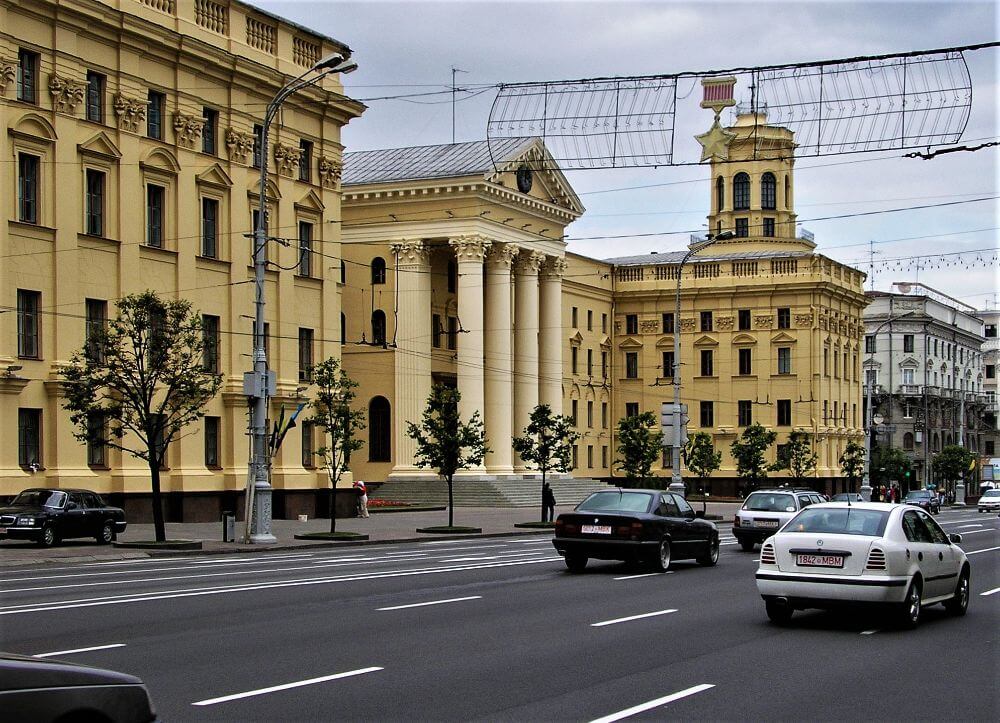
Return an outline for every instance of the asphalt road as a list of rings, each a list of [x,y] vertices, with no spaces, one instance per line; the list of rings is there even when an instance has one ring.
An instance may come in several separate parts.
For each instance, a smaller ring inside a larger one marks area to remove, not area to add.
[[[966,618],[950,618],[940,606],[926,609],[921,627],[908,633],[894,630],[878,617],[849,613],[801,612],[787,629],[769,624],[753,580],[757,554],[740,552],[723,524],[723,556],[715,569],[677,562],[667,574],[651,574],[615,563],[592,562],[584,575],[570,575],[545,536],[431,542],[345,549],[36,566],[6,571],[0,586],[0,647],[11,652],[54,657],[134,673],[145,680],[161,718],[166,721],[419,720],[549,721],[638,720],[996,720],[1000,711],[998,636],[1000,629],[1000,519],[972,510],[947,510],[939,518],[948,532],[961,532],[972,564],[972,601]]]

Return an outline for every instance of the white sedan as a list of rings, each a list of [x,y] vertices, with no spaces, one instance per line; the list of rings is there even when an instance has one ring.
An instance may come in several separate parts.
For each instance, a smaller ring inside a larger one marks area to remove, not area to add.
[[[969,600],[970,569],[966,554],[957,545],[962,536],[946,534],[930,514],[915,506],[878,503],[835,503],[817,504],[804,509],[763,544],[756,580],[770,620],[780,624],[787,623],[795,609],[828,608],[856,604],[888,605],[901,626],[913,628],[918,624],[922,607],[941,602],[953,615],[965,615]]]
[[[993,512],[1000,511],[1000,489],[989,489],[984,490],[977,503],[978,512]]]

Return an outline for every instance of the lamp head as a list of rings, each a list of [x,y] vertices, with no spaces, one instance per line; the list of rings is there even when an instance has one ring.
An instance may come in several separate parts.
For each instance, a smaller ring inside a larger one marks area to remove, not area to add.
[[[714,236],[712,240],[715,241],[728,240],[736,237],[735,231],[730,230],[726,230]]]
[[[349,59],[338,53],[332,53],[322,59],[313,66],[312,70],[316,71],[320,71],[344,73],[350,73],[357,69],[358,66],[356,62]]]

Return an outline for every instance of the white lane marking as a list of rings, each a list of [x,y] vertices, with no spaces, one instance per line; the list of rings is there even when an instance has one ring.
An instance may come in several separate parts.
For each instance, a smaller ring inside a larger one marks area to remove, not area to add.
[[[668,704],[675,701],[704,691],[716,686],[713,684],[701,684],[633,707],[592,721],[590,723],[612,723],[645,711]]]
[[[33,655],[32,657],[39,658],[45,658],[94,651],[116,648],[125,647],[125,644],[112,644],[75,649],[65,650],[46,653]]]
[[[995,594],[999,592],[1000,592],[1000,588],[995,588],[993,589],[979,594],[982,596],[987,596]]]
[[[982,517],[969,517],[967,518],[961,518],[953,520],[943,521],[939,521],[939,525],[957,525],[957,524],[973,522],[982,520]]]
[[[275,561],[282,562],[290,560],[300,560],[304,558],[309,558],[314,556],[313,552],[308,554],[284,555],[270,557],[265,560],[257,558],[249,559],[240,559],[228,561],[222,560],[193,560],[188,564],[195,565],[208,565],[231,564],[257,564]]]
[[[877,629],[874,629],[870,630],[864,631],[859,634],[863,635],[871,635],[875,634],[880,631]]]
[[[440,562],[447,563],[465,562],[476,561],[493,560],[500,559],[500,557],[495,555],[496,556],[473,556],[444,559]]]
[[[248,698],[289,689],[306,686],[383,670],[383,667],[370,667],[351,671],[274,686],[205,700],[191,703],[195,706],[207,706],[239,699]]]
[[[959,526],[959,530],[960,529],[979,527],[984,527],[984,525],[982,524],[967,524]]]
[[[526,560],[514,560],[473,565],[462,565],[449,567],[402,570],[294,580],[255,584],[241,584],[223,587],[169,590],[155,593],[139,593],[47,603],[34,603],[11,605],[0,607],[0,616],[27,613],[152,601],[282,588],[390,578],[475,570],[561,561],[561,556]]]
[[[738,543],[734,541],[732,542],[720,542],[720,545],[726,546],[729,545],[734,545],[738,544]]]
[[[658,576],[668,574],[673,574],[674,571],[667,571],[663,572],[637,574],[612,578],[616,581],[629,580],[646,577],[653,576]]]
[[[978,554],[991,551],[1000,550],[1000,546],[996,547],[992,547],[974,551],[966,551],[966,555]]]
[[[378,611],[390,611],[429,606],[445,604],[472,600],[481,599],[483,596],[472,596],[434,601],[377,608]]]
[[[592,627],[600,627],[647,618],[664,615],[677,612],[677,609],[668,609],[664,610],[647,613],[595,623],[590,625]]]
[[[965,531],[961,533],[963,536],[967,535],[985,533],[995,533],[999,530],[991,529],[985,529],[983,530],[973,530]]]

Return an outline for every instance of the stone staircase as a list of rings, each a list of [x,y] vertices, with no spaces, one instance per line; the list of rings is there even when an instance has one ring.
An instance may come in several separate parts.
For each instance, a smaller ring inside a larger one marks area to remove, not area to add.
[[[456,479],[453,486],[455,507],[532,507],[541,505],[541,479],[510,479],[498,480]],[[448,500],[447,483],[439,479],[422,479],[418,480],[387,480],[369,494],[371,498],[415,504],[446,505]],[[590,494],[607,486],[604,482],[588,478],[550,479],[550,484],[558,505],[576,505]]]

